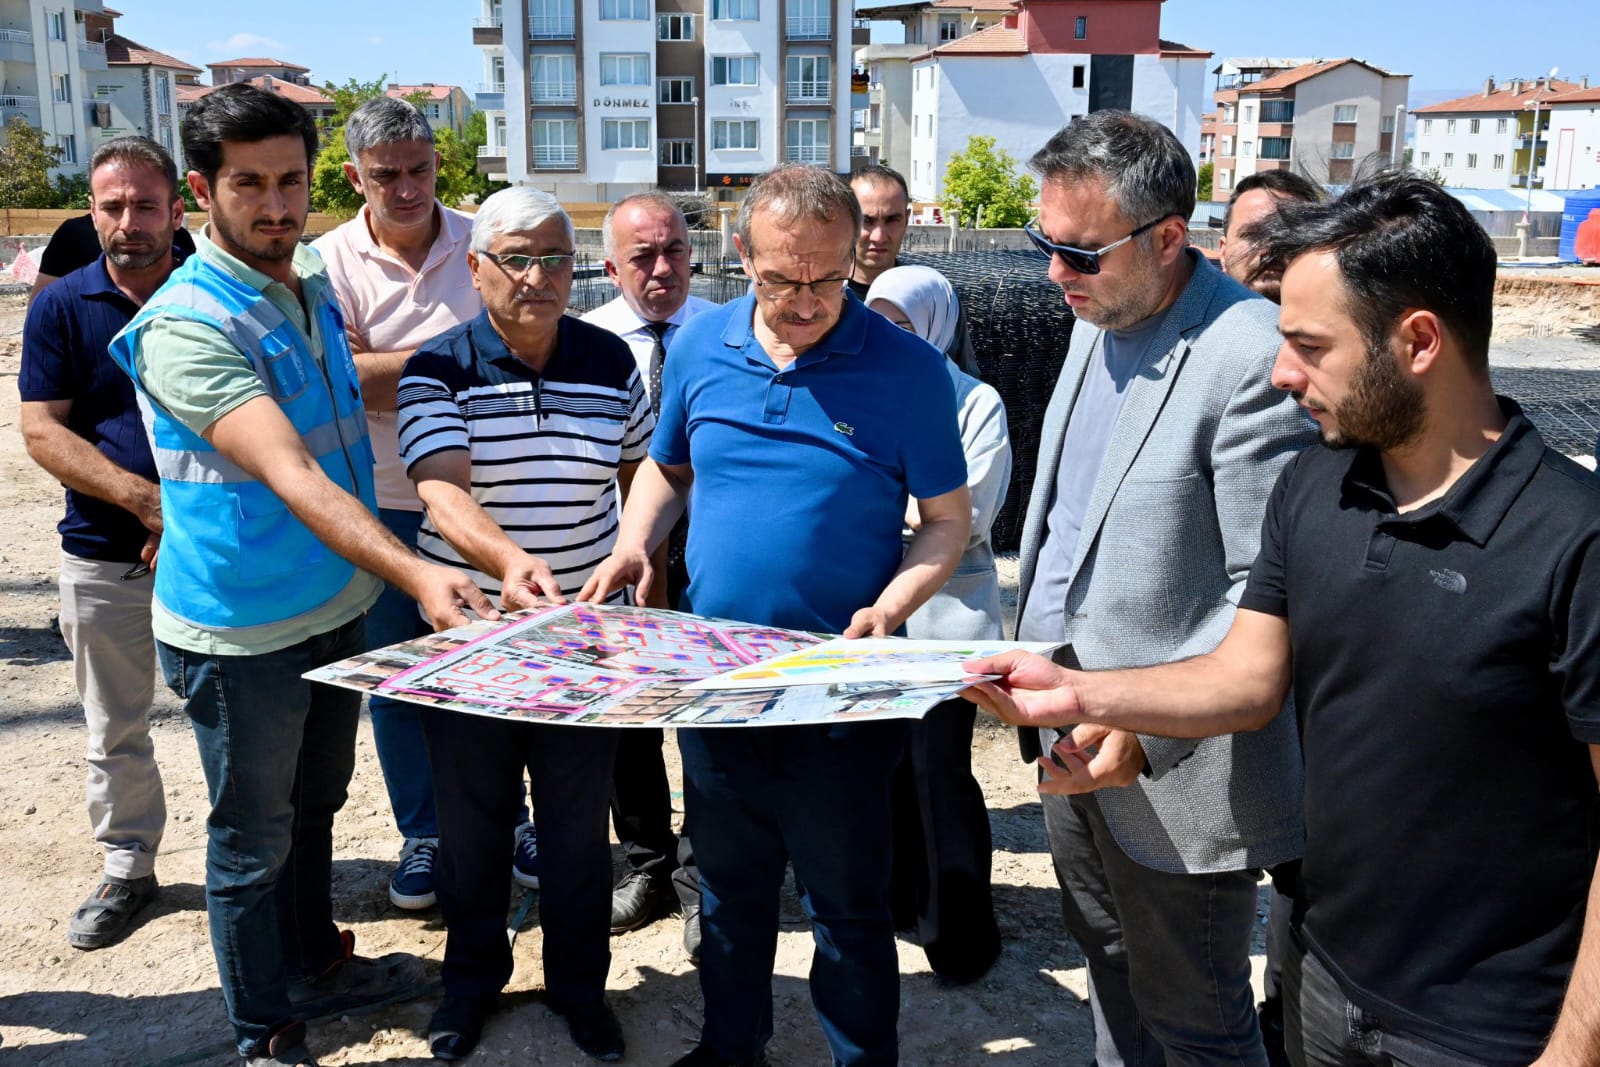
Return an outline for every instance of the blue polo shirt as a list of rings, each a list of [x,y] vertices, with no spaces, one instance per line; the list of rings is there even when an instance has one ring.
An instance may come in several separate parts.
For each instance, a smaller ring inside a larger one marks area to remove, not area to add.
[[[649,454],[660,464],[691,464],[694,474],[687,553],[687,609],[704,614],[792,628],[839,633],[857,610],[873,604],[900,565],[901,533],[907,496],[933,498],[967,484],[953,387],[940,352],[847,296],[839,322],[821,341],[780,372],[753,334],[755,298],[748,296],[695,317],[681,327],[663,374],[662,408]]]
[[[89,265],[69,273],[40,292],[29,309],[25,324],[19,390],[23,402],[71,401],[68,426],[119,467],[155,482],[157,475],[132,380],[111,360],[107,349],[112,338],[135,314],[139,307],[118,289],[108,274],[103,255]],[[136,562],[149,533],[131,512],[87,494],[67,489],[65,514],[58,526],[64,551],[75,556],[109,562]]]

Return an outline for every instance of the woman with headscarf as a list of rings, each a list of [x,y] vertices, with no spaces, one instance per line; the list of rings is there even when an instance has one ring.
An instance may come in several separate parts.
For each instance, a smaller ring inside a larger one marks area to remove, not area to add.
[[[975,706],[958,699],[944,703],[912,725],[893,790],[895,847],[892,899],[897,929],[916,928],[934,973],[960,985],[980,978],[996,961],[1001,947],[990,886],[992,844],[984,796],[970,769]],[[949,281],[930,267],[911,265],[892,268],[876,278],[866,297],[867,306],[943,351],[955,389],[972,501],[972,526],[967,548],[949,582],[906,622],[907,635],[913,638],[967,640],[1003,638],[1001,602],[990,531],[1008,486],[1012,459],[1003,404],[997,390],[964,372],[949,356],[956,343],[959,304]],[[916,502],[908,503],[907,527],[918,526]]]

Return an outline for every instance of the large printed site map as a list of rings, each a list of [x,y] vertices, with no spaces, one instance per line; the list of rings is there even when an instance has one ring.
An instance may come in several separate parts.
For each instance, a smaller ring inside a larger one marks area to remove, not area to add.
[[[824,640],[820,635],[659,610],[618,605],[570,604],[532,610],[496,623],[478,623],[366,653],[308,673],[307,679],[467,713],[536,722],[633,727],[768,725],[857,721],[879,718],[918,717],[964,688],[960,681],[926,684],[860,679],[760,689],[714,690],[685,688],[689,683],[808,648]]]

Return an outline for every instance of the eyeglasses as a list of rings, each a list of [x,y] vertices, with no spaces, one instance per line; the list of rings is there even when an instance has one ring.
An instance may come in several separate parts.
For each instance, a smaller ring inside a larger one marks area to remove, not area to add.
[[[548,274],[571,267],[575,259],[575,253],[563,253],[538,255],[516,254],[498,254],[486,251],[479,253],[480,257],[498,265],[512,274],[517,275],[525,274],[536,263]]]
[[[1123,238],[1096,250],[1086,250],[1054,242],[1045,237],[1037,228],[1037,217],[1024,225],[1024,232],[1047,259],[1059,256],[1068,268],[1079,274],[1092,275],[1100,272],[1100,259],[1108,253],[1129,242],[1135,237],[1151,229],[1172,215],[1169,213],[1140,226]]]
[[[749,264],[749,271],[754,285],[771,300],[778,302],[790,301],[802,288],[809,289],[813,298],[818,299],[836,296],[842,293],[848,284],[854,265],[854,253],[852,248],[851,262],[844,275],[817,279],[809,282],[779,281],[765,281],[756,273],[753,263]]]

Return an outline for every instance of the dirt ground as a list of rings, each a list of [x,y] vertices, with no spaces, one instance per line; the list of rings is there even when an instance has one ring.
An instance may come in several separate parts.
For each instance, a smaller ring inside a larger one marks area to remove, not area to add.
[[[0,711],[0,1064],[219,1064],[235,1062],[207,934],[203,900],[205,788],[189,726],[172,696],[160,688],[152,725],[167,792],[169,823],[158,866],[162,895],[121,943],[90,954],[71,949],[63,936],[67,917],[101,872],[83,808],[84,731],[66,651],[54,627],[60,488],[28,459],[19,440],[17,387],[22,304],[14,297],[0,297],[0,634],[0,672],[7,698]],[[1092,1061],[1092,1032],[1080,955],[1061,929],[1057,893],[1030,771],[1016,760],[1013,734],[981,721],[973,761],[988,800],[995,845],[993,883],[1005,948],[1000,962],[984,980],[967,988],[946,988],[931,975],[918,945],[900,940],[902,1060],[908,1064],[1056,1064]],[[385,882],[401,844],[390,815],[368,723],[363,721],[349,801],[336,824],[335,904],[338,917],[356,931],[363,954],[409,950],[438,967],[446,935],[436,912],[403,913],[388,904]],[[670,1064],[697,1036],[702,1011],[696,974],[680,953],[680,922],[667,919],[613,940],[609,993],[625,1028],[631,1064]],[[489,1025],[477,1061],[584,1065],[559,1019],[542,1006],[537,894],[514,942],[517,965],[504,1011]],[[436,994],[417,1001],[313,1025],[309,1045],[323,1064],[430,1063],[423,1034]],[[805,986],[813,942],[795,897],[786,891],[774,989],[776,1030],[769,1053],[783,1067],[828,1061]],[[1593,295],[1525,308],[1522,293],[1505,292],[1508,334],[1548,330],[1553,315],[1576,311],[1571,327],[1596,325]],[[677,780],[676,750],[668,744],[670,774]]]

